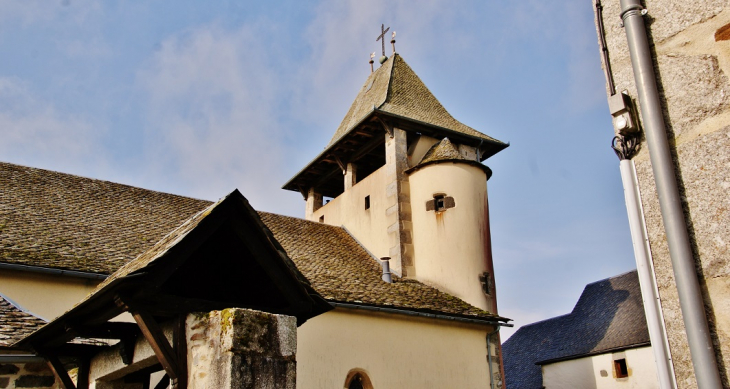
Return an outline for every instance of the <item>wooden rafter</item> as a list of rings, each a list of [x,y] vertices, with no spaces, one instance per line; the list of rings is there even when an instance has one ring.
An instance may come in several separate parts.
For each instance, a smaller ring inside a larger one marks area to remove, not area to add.
[[[79,389],[89,389],[89,379],[90,363],[90,359],[86,358],[79,359],[77,374],[77,383],[76,387]]]
[[[47,364],[53,373],[56,378],[61,382],[62,386],[66,389],[77,389],[76,386],[70,377],[63,364],[56,355],[45,352],[43,355],[47,362]]]
[[[175,382],[179,379],[179,365],[176,354],[164,334],[161,328],[153,317],[145,311],[133,310],[131,312],[143,335],[150,345],[158,360],[169,377]]]

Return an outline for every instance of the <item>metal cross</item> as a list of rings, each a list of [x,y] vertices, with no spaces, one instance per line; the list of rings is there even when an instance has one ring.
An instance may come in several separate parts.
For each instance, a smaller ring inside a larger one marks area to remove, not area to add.
[[[381,41],[382,45],[382,56],[385,56],[385,52],[384,45],[385,42],[384,37],[387,32],[388,32],[390,27],[386,28],[384,28],[384,24],[381,24],[381,33],[376,40],[377,41]]]

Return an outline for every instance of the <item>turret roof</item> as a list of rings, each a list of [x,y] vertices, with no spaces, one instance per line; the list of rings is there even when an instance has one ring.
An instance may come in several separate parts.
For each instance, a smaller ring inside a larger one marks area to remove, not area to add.
[[[418,165],[436,161],[455,160],[467,160],[456,148],[448,138],[444,138],[439,142],[433,145],[426,153]]]

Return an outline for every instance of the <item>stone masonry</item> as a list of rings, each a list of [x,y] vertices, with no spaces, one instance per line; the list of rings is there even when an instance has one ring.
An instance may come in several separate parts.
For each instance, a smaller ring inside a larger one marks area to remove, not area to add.
[[[645,18],[653,45],[655,64],[667,128],[673,150],[676,169],[698,274],[703,291],[707,317],[724,386],[729,388],[730,354],[730,224],[730,86],[727,75],[730,69],[730,35],[723,32],[730,30],[730,6],[726,0],[710,0],[699,2],[689,2],[678,0],[645,0],[648,13]],[[697,388],[695,379],[666,240],[647,147],[643,142],[635,161],[653,260],[678,388]],[[603,21],[613,79],[618,93],[624,90],[639,104],[625,34],[621,26],[619,0],[603,0]]]
[[[388,219],[388,236],[390,247],[389,254],[391,259],[390,263],[392,271],[402,277],[412,276],[414,272],[411,207],[410,202],[410,188],[405,171],[408,167],[407,148],[407,133],[403,129],[393,128],[393,137],[385,133],[386,155],[386,192],[387,200],[386,215]]]
[[[51,389],[61,388],[60,382],[57,382],[51,371],[44,362],[26,363],[10,364],[0,363],[0,389],[30,388],[45,389]]]
[[[227,309],[222,311],[189,315],[186,322],[186,329],[188,349],[188,388],[193,389],[272,389],[287,388],[294,389],[296,385],[296,318],[245,309]]]

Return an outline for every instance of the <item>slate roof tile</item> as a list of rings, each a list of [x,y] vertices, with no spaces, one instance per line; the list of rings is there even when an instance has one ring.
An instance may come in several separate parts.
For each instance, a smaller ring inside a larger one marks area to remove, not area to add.
[[[440,127],[474,137],[498,143],[503,143],[466,125],[452,117],[400,55],[394,54],[379,68],[369,76],[326,148],[334,144],[376,109],[392,114]]]
[[[147,190],[111,182],[92,179],[0,162],[0,262],[105,274],[111,274],[164,239],[177,239],[167,234],[186,223],[191,227],[198,220],[194,216],[213,203],[212,202]],[[261,218],[302,273],[322,296],[331,301],[399,308],[469,317],[498,318],[459,299],[416,281],[396,278],[391,285],[380,280],[380,268],[374,259],[342,228],[260,211]]]
[[[110,274],[120,267],[151,247],[169,232],[197,212],[209,205],[209,201],[199,200],[134,187],[111,182],[80,177],[72,175],[0,162],[0,252],[0,262],[106,274]]]
[[[542,387],[541,367],[535,364],[557,359],[566,359],[601,353],[609,350],[648,345],[649,337],[637,272],[633,271],[587,285],[571,313],[521,327],[502,346],[505,375],[505,382],[510,389],[533,389]]]
[[[18,340],[28,335],[47,323],[45,321],[30,314],[20,309],[0,295],[0,347],[5,346],[9,346]]]

